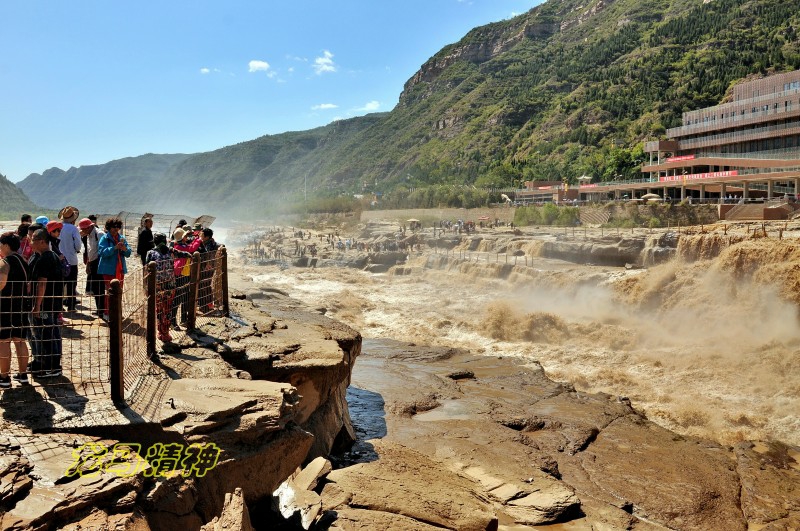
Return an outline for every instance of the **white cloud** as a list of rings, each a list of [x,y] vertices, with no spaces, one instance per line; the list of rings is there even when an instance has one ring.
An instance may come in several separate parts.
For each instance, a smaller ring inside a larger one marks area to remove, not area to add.
[[[265,72],[269,70],[270,66],[267,62],[258,60],[251,60],[248,64],[249,68],[248,72],[252,73],[261,71]]]
[[[327,72],[337,72],[337,67],[333,60],[334,55],[327,50],[323,50],[323,56],[315,58],[313,66],[316,74],[320,75]]]
[[[289,67],[287,70],[288,73],[293,73],[295,69],[293,68],[295,67]]]
[[[334,109],[338,108],[338,105],[329,103],[324,103],[322,104],[315,105],[310,109],[315,110],[323,110]]]
[[[363,112],[369,112],[376,111],[380,108],[380,103],[377,101],[373,100],[365,104],[363,107],[355,109],[356,111]]]
[[[200,71],[201,74],[209,74],[211,69],[203,67],[205,68],[201,68]]]

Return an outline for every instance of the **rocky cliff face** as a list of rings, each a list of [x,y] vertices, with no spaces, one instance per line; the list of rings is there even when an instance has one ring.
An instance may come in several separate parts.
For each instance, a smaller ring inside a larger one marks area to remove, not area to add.
[[[548,38],[559,30],[558,24],[527,20],[522,22],[516,22],[510,30],[502,31],[495,26],[487,26],[473,30],[458,44],[446,48],[423,64],[419,70],[405,83],[400,99],[401,104],[415,86],[422,82],[434,82],[442,72],[452,65],[460,61],[478,64],[484,63],[509,50],[525,38],[538,39]]]

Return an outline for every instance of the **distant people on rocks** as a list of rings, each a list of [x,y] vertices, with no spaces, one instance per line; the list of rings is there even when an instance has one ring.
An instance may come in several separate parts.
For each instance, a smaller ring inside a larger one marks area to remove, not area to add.
[[[109,309],[108,295],[111,281],[115,279],[119,280],[122,288],[124,277],[127,272],[126,258],[131,256],[132,251],[126,239],[120,232],[123,226],[122,220],[117,217],[110,217],[105,224],[105,233],[100,239],[98,245],[98,253],[99,257],[98,272],[103,278],[106,291],[106,297],[104,308]]]
[[[155,247],[152,229],[153,223],[152,217],[148,217],[143,220],[143,224],[138,237],[136,252],[144,266],[147,262],[146,258],[149,251]]]
[[[103,234],[91,219],[84,218],[79,221],[78,226],[85,247],[84,260],[86,271],[86,285],[85,292],[94,296],[96,306],[95,315],[108,321],[108,312],[106,304],[106,291],[104,279],[98,271],[100,258],[99,253],[99,242]]]
[[[33,308],[31,312],[31,349],[35,358],[28,364],[31,374],[40,378],[61,377],[62,337],[57,317],[62,308],[62,297],[64,282],[60,259],[50,248],[49,235],[45,229],[38,229],[32,236],[33,254],[31,264],[31,277],[33,296]]]
[[[10,368],[12,342],[15,348],[18,364],[18,372],[13,378],[21,383],[28,383],[28,370],[29,352],[26,340],[29,330],[27,314],[32,308],[24,306],[29,299],[29,273],[27,264],[18,253],[20,240],[16,233],[7,232],[0,235],[0,289],[0,388],[11,388]]]
[[[82,244],[78,228],[74,225],[78,218],[79,212],[77,208],[70,206],[66,206],[59,213],[59,217],[63,224],[61,231],[59,248],[65,260],[70,265],[69,270],[65,275],[65,281],[64,300],[65,308],[70,311],[75,311],[77,303],[76,292],[78,269],[79,262],[78,255],[80,253]]]

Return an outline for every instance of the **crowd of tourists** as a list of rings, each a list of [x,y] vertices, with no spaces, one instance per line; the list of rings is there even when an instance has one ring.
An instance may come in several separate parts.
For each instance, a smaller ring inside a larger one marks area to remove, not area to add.
[[[133,250],[122,232],[125,223],[118,217],[111,217],[99,228],[95,214],[79,220],[79,210],[71,205],[62,209],[55,220],[23,214],[18,229],[0,234],[0,372],[0,389],[12,387],[12,379],[23,385],[29,383],[29,375],[38,379],[62,377],[62,327],[71,325],[69,317],[81,312],[92,319],[109,321],[109,294],[112,281],[123,283]],[[212,288],[216,256],[220,246],[213,238],[213,231],[198,224],[191,226],[181,219],[170,236],[153,231],[153,217],[144,217],[135,251],[143,266],[155,263],[158,335],[162,341],[171,341],[170,330],[180,330],[178,312],[184,322],[188,316],[189,265],[195,252],[202,253],[198,299],[200,310],[209,313],[215,310]],[[94,299],[94,308],[90,308],[89,297],[80,305],[78,294],[78,271],[82,266],[85,270],[84,294]],[[11,377],[11,345],[16,352],[18,372]]]

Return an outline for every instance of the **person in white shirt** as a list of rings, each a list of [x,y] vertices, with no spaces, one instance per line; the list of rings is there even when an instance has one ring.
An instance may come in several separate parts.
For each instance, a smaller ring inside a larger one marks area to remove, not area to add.
[[[86,262],[87,286],[95,298],[96,306],[95,314],[99,317],[107,318],[107,310],[105,307],[105,285],[102,276],[97,273],[99,261],[98,247],[99,241],[103,234],[89,218],[84,218],[77,223],[80,230],[80,236],[86,238]]]
[[[64,280],[64,304],[67,310],[71,311],[75,311],[77,302],[76,293],[78,266],[80,262],[78,256],[81,251],[81,240],[78,228],[75,225],[79,212],[77,208],[68,205],[59,212],[59,217],[63,224],[60,236],[59,250],[71,267],[69,273]]]

